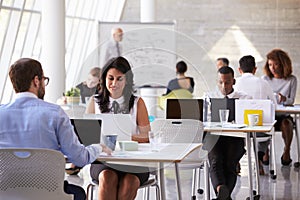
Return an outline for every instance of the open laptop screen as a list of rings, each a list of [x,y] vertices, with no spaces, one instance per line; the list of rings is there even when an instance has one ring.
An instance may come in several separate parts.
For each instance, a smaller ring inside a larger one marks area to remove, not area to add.
[[[194,119],[198,120],[203,121],[203,99],[167,99],[166,114],[166,118],[169,119]]]
[[[229,114],[228,121],[231,122],[235,120],[235,99],[225,98],[211,98],[211,121],[214,122],[220,122],[219,111],[221,109],[229,109]]]
[[[118,135],[117,141],[127,141],[131,140],[131,137],[132,133],[137,133],[137,131],[133,120],[132,119],[130,114],[118,114],[106,113],[102,113],[100,114],[85,114],[83,115],[83,119],[94,120],[100,120],[101,122],[101,135]],[[100,136],[100,140],[102,139]]]
[[[88,145],[100,143],[101,129],[101,125],[102,121],[99,119],[70,119],[72,126],[73,124],[74,130],[75,132],[78,137],[79,141],[86,146]]]

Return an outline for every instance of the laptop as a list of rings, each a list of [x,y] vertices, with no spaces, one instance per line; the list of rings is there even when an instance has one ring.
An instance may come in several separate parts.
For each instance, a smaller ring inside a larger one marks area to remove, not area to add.
[[[70,119],[72,126],[73,124],[74,130],[75,132],[78,137],[79,140],[83,145],[88,146],[88,145],[100,143],[101,131],[101,127],[102,121],[99,119],[98,119],[72,118],[74,119]]]
[[[101,119],[102,122],[101,127],[101,134],[104,135],[118,135],[117,140],[118,141],[131,141],[131,136],[134,131],[135,133],[135,130],[133,130],[134,126],[132,119],[130,114],[119,114],[104,113],[100,114],[85,114],[84,117],[90,118],[95,117],[93,118]]]
[[[203,99],[167,99],[166,110],[166,118],[169,119],[192,119],[199,120],[203,122]]]
[[[220,122],[219,111],[221,109],[229,109],[229,113],[228,122],[236,121],[235,120],[235,99],[233,98],[210,98],[211,104],[211,121],[214,122]]]

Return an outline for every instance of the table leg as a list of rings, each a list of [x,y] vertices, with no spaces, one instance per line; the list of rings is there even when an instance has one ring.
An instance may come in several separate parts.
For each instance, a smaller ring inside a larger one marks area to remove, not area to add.
[[[246,146],[248,161],[248,176],[249,190],[249,194],[250,200],[253,200],[253,188],[252,171],[251,154],[251,147],[250,134],[247,134],[246,139],[245,137],[246,141]]]
[[[165,188],[164,177],[165,179],[164,174],[164,163],[162,162],[160,162],[158,168],[159,166],[158,172],[159,170],[158,176],[159,174],[159,179],[161,191],[161,199],[164,200],[166,199]]]
[[[205,194],[206,200],[210,200],[210,188],[209,175],[208,160],[205,160],[204,163],[204,167],[205,183]]]
[[[257,193],[255,194],[259,195],[260,194],[260,190],[259,175],[259,168],[258,161],[259,163],[258,159],[257,146],[256,136],[256,132],[254,132],[252,133],[253,139],[253,148],[255,161],[256,175],[256,191]]]
[[[182,196],[180,184],[180,180],[179,169],[178,164],[179,163],[175,162],[175,174],[176,182],[177,190],[178,200],[182,200]]]
[[[273,127],[271,132],[272,134],[272,142],[271,147],[273,149],[269,152],[271,153],[270,160],[271,161],[270,164],[271,170],[270,169],[271,174],[271,178],[274,179],[278,178],[277,177],[277,173],[276,160],[276,154],[275,150],[276,152],[275,145],[275,128]],[[271,171],[272,169],[274,171]]]
[[[299,130],[299,125],[300,121],[299,123],[300,117],[299,119],[299,114],[295,114],[295,133],[297,145],[298,157],[296,158],[298,158],[297,162],[294,163],[295,168],[296,167],[299,167],[300,163],[299,164],[300,160],[300,149],[299,142],[300,144],[299,137],[299,133],[298,128]]]

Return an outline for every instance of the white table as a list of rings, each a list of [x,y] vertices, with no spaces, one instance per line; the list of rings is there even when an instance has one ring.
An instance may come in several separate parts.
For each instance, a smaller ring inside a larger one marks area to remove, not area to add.
[[[237,128],[233,126],[224,128],[222,126],[221,127],[219,122],[213,123],[215,122],[206,122],[204,127],[204,131],[210,132],[212,134],[216,135],[225,136],[238,137],[245,138],[246,143],[246,147],[248,162],[248,170],[249,196],[251,200],[255,199],[254,198],[253,191],[252,168],[251,157],[251,143],[250,136],[252,132],[253,138],[253,144],[256,144],[256,132],[271,132],[275,123],[275,122],[269,125],[257,126],[252,127],[246,126],[242,128]],[[256,187],[257,195],[259,195],[260,194],[259,187],[260,189],[258,173],[259,175],[258,166],[258,159],[257,152],[254,145],[255,164],[256,164],[255,168],[256,168],[256,183],[257,189]]]
[[[297,145],[298,157],[298,161],[294,163],[294,167],[298,168],[300,165],[300,148],[299,143],[300,145],[299,136],[299,130],[300,124],[299,126],[300,120],[300,105],[289,106],[285,106],[279,105],[276,109],[276,113],[281,114],[289,114],[294,115],[295,123],[295,133]]]
[[[195,156],[190,156],[191,154],[196,152],[200,150],[203,144],[199,143],[185,143],[159,144],[159,151],[155,152],[150,150],[150,143],[140,144],[138,145],[139,151],[127,151],[125,152],[115,151],[112,156],[107,156],[105,155],[101,156],[96,160],[108,162],[112,164],[121,164],[141,166],[152,167],[158,167],[159,174],[159,178],[161,190],[161,195],[163,200],[166,199],[165,193],[164,174],[164,163],[171,163],[175,165],[175,173],[176,177],[178,199],[182,199],[181,193],[180,180],[179,174],[178,163],[184,162],[195,163],[199,163],[202,161],[199,156],[199,158],[195,158]]]

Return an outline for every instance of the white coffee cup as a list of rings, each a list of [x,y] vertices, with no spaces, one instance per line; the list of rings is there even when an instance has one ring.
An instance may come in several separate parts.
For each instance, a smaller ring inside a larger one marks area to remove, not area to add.
[[[257,114],[248,114],[248,118],[249,126],[256,126],[258,123],[259,119],[259,115]]]

